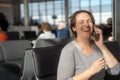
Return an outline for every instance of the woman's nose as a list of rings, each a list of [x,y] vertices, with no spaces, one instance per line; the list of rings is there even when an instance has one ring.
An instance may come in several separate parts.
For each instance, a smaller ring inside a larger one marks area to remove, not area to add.
[[[89,24],[86,20],[84,23],[85,26],[88,26]]]

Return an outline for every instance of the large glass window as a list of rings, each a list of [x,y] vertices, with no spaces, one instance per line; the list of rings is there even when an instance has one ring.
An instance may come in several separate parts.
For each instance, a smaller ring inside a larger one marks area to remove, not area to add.
[[[22,4],[20,5],[20,9],[21,15],[20,13],[21,19],[24,17],[24,5]]]
[[[60,21],[65,21],[65,9],[66,9],[65,7],[66,3],[65,5],[65,0],[44,0],[46,1],[42,0],[43,1],[37,0],[39,2],[33,2],[34,1],[32,0],[32,2],[29,1],[30,2],[29,5],[29,13],[30,25],[31,23],[36,24],[36,23],[41,24],[43,22],[48,22],[52,25],[58,25],[56,24]],[[95,19],[95,24],[98,25],[102,23],[103,24],[107,24],[107,19],[111,17],[112,19],[112,0],[68,0],[68,17],[70,17],[74,12],[82,9],[83,10],[87,10],[94,14],[93,15]],[[21,22],[25,23],[24,22],[24,4],[21,4],[20,6],[21,18]]]
[[[102,10],[101,15],[101,23],[105,23],[106,24],[107,23],[107,19],[111,17],[112,19],[112,0],[102,0],[101,6],[102,4],[101,8],[101,12]]]
[[[32,19],[34,20],[38,20],[39,18],[38,7],[38,3],[33,3],[32,6],[33,10],[32,8]]]
[[[89,9],[90,7],[90,3],[89,5],[90,1],[91,0],[81,0],[81,9],[86,10],[91,10]]]
[[[100,19],[100,0],[91,0],[91,11],[93,14],[97,25],[98,24],[101,22]]]
[[[79,4],[80,6],[79,1],[80,0],[71,0],[71,13],[73,13],[78,10],[79,10]]]
[[[46,21],[52,24],[56,24],[60,21],[65,21],[65,0],[59,0],[47,1],[47,0],[44,2],[45,1],[40,2],[40,1],[35,3],[31,2],[33,3],[29,3],[29,15],[30,19],[36,20],[39,22],[37,23],[41,23],[45,21]],[[68,14],[69,12],[68,16],[69,14],[68,18],[69,17],[76,11],[82,9],[88,10],[92,12],[95,18],[96,24],[105,23],[106,23],[107,18],[112,17],[112,0],[68,0],[68,6],[69,4],[68,9],[69,9],[68,12],[69,10]],[[21,14],[21,19],[25,18],[24,17],[24,4],[21,4],[20,6],[21,10],[20,8],[21,12],[20,10]]]

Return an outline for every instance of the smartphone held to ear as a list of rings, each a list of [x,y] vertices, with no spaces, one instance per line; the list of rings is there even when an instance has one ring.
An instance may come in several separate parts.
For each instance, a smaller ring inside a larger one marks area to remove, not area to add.
[[[93,34],[94,39],[95,37],[95,41],[98,41],[99,39],[99,34],[94,31]]]

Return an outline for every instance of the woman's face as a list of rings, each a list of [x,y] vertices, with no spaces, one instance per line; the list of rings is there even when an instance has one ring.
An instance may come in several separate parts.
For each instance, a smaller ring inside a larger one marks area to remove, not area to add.
[[[74,30],[77,34],[77,37],[90,38],[91,33],[92,34],[94,26],[91,18],[89,15],[90,14],[85,13],[81,13],[77,15],[76,18],[76,24],[73,28],[73,32]]]

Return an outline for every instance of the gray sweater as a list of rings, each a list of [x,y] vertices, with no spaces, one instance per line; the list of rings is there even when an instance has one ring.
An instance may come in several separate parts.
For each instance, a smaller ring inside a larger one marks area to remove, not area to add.
[[[71,42],[64,47],[61,53],[61,54],[58,66],[57,76],[57,80],[72,80],[72,78],[73,76],[82,72],[89,68],[95,60],[100,59],[98,58],[103,57],[103,55],[96,45],[94,45],[94,50],[92,54],[90,55],[85,55],[82,51],[81,49],[75,41],[73,41]],[[118,74],[120,70],[120,67],[119,62],[114,68],[110,69],[106,66],[107,68],[104,69],[100,72],[91,77],[89,80],[104,80],[105,72],[106,69],[107,71],[107,72],[114,75]]]

